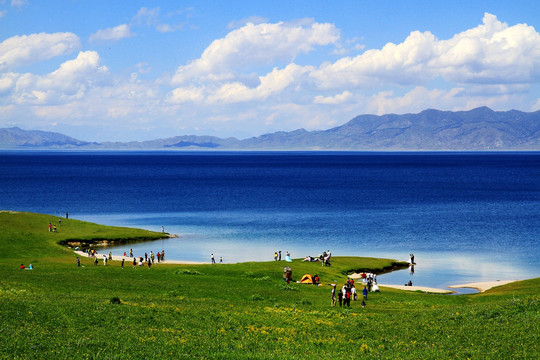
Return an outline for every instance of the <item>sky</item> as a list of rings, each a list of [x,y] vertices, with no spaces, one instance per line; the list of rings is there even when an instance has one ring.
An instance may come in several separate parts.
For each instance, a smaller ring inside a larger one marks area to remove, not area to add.
[[[338,1],[216,1],[0,0],[0,128],[17,127],[27,130],[41,130],[58,132],[86,141],[140,141],[184,135],[207,135],[243,139],[277,131],[324,130],[341,125],[360,114],[417,113],[426,109],[461,111],[486,106],[499,111],[515,109],[527,112],[540,110],[540,1],[501,0],[495,1],[394,1],[374,0]]]

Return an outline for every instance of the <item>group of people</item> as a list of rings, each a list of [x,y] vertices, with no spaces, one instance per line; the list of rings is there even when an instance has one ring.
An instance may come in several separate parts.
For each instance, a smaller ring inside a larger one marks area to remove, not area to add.
[[[133,267],[146,265],[149,269],[156,262],[163,262],[165,259],[165,251],[157,252],[154,254],[151,250],[149,255],[146,251],[144,256],[134,257],[132,248],[129,252],[129,257],[133,259]],[[98,252],[94,249],[86,249],[82,251],[87,253],[88,257],[94,257],[94,265],[97,266],[99,262],[98,259]],[[113,260],[112,251],[107,255],[102,253],[103,265],[106,266],[109,260]],[[121,267],[124,268],[125,258],[127,257],[127,253],[124,251],[123,256],[121,263]],[[81,266],[79,256],[76,259],[77,266],[80,267]]]
[[[341,289],[338,292],[336,284],[332,284],[331,301],[331,306],[336,306],[336,297],[338,303],[340,307],[345,306],[350,307],[351,297],[353,301],[357,301],[357,291],[353,279],[348,279]],[[362,307],[366,307],[366,302],[368,295],[368,291],[367,286],[364,286],[362,292],[363,297],[361,305]]]
[[[330,262],[331,254],[330,250],[326,251],[325,251],[317,257],[307,256],[303,259],[303,261],[314,262],[319,262],[319,260],[322,264],[322,266],[330,266]]]
[[[33,266],[31,263],[27,269],[24,264],[23,263],[20,265],[20,269],[23,270],[28,269],[26,270],[33,270]]]
[[[377,275],[373,273],[367,273],[363,272],[361,275],[362,280],[363,284],[367,289],[368,292],[375,291],[375,292],[380,291],[378,286],[377,283]]]
[[[282,253],[280,249],[279,251],[275,251],[274,256],[274,260],[277,261],[281,261],[282,259]],[[285,259],[287,262],[291,262],[292,261],[290,256],[290,252],[288,251],[287,250]]]
[[[51,232],[57,232],[57,230],[56,225],[52,225],[52,224],[53,223],[49,222],[48,227],[48,231]]]

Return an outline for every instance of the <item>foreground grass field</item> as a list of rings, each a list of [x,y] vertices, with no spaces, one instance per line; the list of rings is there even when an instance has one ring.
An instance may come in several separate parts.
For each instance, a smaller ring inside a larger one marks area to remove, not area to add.
[[[158,265],[151,268],[134,268],[127,263],[123,270],[117,261],[108,266],[93,266],[90,258],[81,257],[83,267],[77,268],[73,251],[57,244],[67,239],[152,239],[161,235],[143,230],[107,227],[65,218],[55,234],[47,232],[47,223],[59,219],[46,215],[23,213],[0,212],[0,357],[7,359],[156,359],[169,358],[180,359],[205,358],[228,359],[244,358],[277,359],[333,358],[440,359],[539,359],[539,279],[518,282],[496,288],[482,294],[453,296],[407,292],[383,288],[382,293],[370,294],[365,309],[356,301],[348,308],[330,307],[330,286],[287,284],[282,281],[283,262],[201,265]],[[322,268],[320,264],[295,261],[291,264],[295,280],[305,273],[318,273],[322,283],[344,283],[348,269],[369,269],[378,271],[393,264],[391,260],[337,257],[330,268]],[[33,270],[19,270],[20,263],[35,265]]]

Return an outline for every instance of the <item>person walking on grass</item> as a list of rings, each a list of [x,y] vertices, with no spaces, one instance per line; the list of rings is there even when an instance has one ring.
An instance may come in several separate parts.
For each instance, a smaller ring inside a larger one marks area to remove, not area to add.
[[[78,256],[76,259],[77,268],[78,267],[80,267],[80,260]]]
[[[335,307],[336,305],[336,286],[334,283],[331,293],[331,306]]]
[[[125,260],[123,257],[121,264],[121,268],[123,269],[124,268],[124,264]]]
[[[363,295],[363,299],[366,300],[367,300],[368,292],[367,288],[365,285],[362,291]]]

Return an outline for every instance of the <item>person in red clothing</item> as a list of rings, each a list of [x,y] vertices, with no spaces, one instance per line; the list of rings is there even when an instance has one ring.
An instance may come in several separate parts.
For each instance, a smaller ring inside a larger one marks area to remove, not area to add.
[[[25,268],[24,264],[21,264],[20,267],[20,269],[25,269]]]

